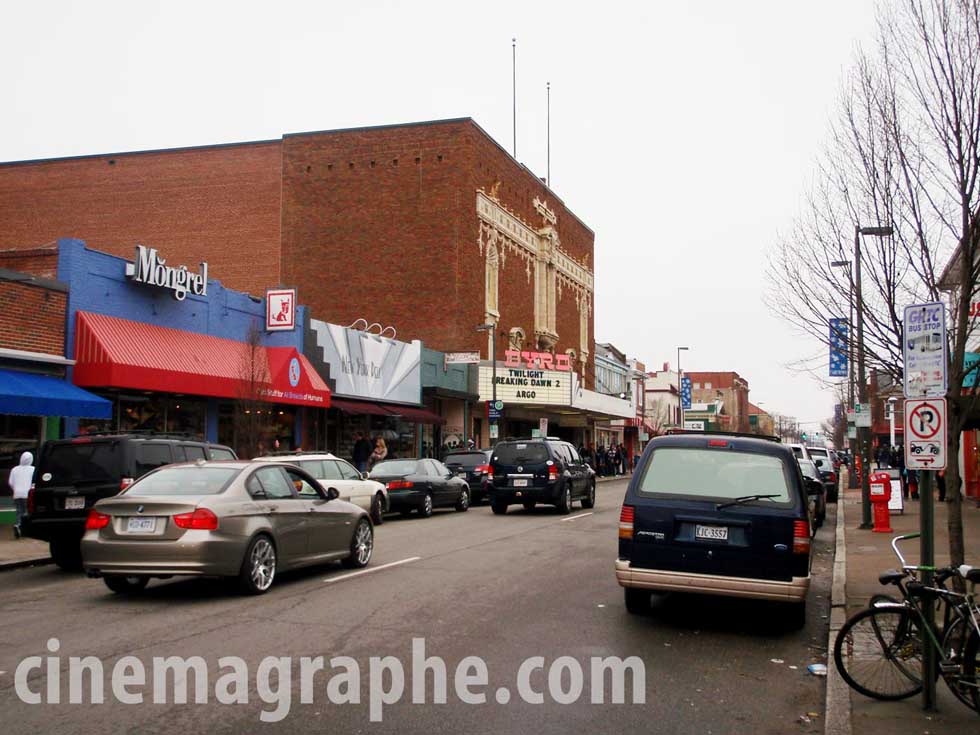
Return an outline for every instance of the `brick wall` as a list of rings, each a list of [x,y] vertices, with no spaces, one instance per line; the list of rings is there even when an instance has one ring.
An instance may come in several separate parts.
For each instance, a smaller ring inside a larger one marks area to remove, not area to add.
[[[136,242],[157,248],[169,264],[194,266],[203,259],[209,261],[209,274],[231,288],[258,294],[277,283],[280,233],[280,142],[261,143],[87,157],[0,165],[0,250],[29,250],[68,237],[82,239],[92,248],[132,259]],[[21,264],[0,258],[0,267],[23,268],[31,272],[50,271],[37,263]]]
[[[20,272],[41,278],[55,279],[57,277],[58,251],[56,243],[46,246],[34,248],[0,250],[0,268],[7,269]]]
[[[65,342],[65,320],[67,293],[53,288],[10,280],[0,276],[0,324],[0,348],[63,355]]]

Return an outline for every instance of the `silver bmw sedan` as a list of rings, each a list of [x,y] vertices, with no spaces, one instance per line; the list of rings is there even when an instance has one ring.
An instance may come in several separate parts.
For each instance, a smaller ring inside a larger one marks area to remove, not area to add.
[[[90,512],[81,546],[84,567],[89,576],[103,578],[108,588],[117,593],[135,593],[144,589],[149,579],[183,575],[237,578],[242,591],[253,595],[267,592],[278,572],[338,560],[351,569],[368,565],[374,546],[373,527],[366,511],[339,498],[337,489],[323,486],[297,466],[279,464],[202,460],[194,463],[169,465],[145,475],[119,495],[99,501]]]

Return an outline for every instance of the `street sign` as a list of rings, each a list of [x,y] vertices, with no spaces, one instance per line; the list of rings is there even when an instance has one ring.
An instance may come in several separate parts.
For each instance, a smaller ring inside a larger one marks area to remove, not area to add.
[[[480,352],[458,352],[456,353],[445,353],[445,365],[456,364],[478,364],[480,361]]]
[[[542,437],[548,437],[548,432],[549,422],[548,418],[539,418],[539,429]]]
[[[491,423],[489,427],[489,437],[492,439],[497,439],[499,435],[499,424]]]
[[[947,406],[945,398],[905,400],[905,459],[907,469],[941,470],[946,468],[946,426]]]
[[[492,421],[499,420],[502,416],[504,406],[504,402],[500,400],[495,401],[487,401],[488,418]]]
[[[689,421],[685,420],[684,425],[684,430],[701,431],[705,431],[705,421],[699,420]]]
[[[852,424],[848,426],[847,437],[849,439],[857,439],[857,429],[855,425]]]
[[[853,419],[850,416],[850,411],[849,414],[849,420],[853,420],[854,424],[858,428],[871,428],[871,416],[870,407],[866,404],[855,404],[855,408],[853,414]]]
[[[939,301],[905,307],[904,313],[903,355],[904,359],[904,394],[906,398],[936,398],[945,396],[947,389],[946,328],[945,305]]]
[[[690,379],[686,377],[681,377],[681,393],[682,409],[687,410],[691,409],[692,402],[691,391],[691,383]]]

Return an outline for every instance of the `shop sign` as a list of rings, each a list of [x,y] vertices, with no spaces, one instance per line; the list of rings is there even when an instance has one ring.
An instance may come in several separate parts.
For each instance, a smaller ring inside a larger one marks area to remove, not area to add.
[[[699,431],[705,431],[705,421],[699,420],[685,420],[684,425],[684,430]]]
[[[506,350],[505,355],[505,366],[517,368],[522,367],[544,370],[554,370],[568,372],[572,370],[571,356],[567,354],[558,354],[513,350]]]
[[[266,331],[283,331],[295,329],[296,323],[295,311],[296,305],[296,289],[281,289],[277,290],[266,290]]]
[[[479,352],[459,352],[455,353],[445,353],[445,365],[456,364],[478,364],[480,361],[480,356]]]
[[[208,266],[206,262],[200,262],[201,269],[199,274],[189,271],[185,265],[177,267],[167,265],[166,260],[160,257],[156,248],[148,248],[137,243],[135,260],[125,264],[125,275],[132,281],[171,290],[178,301],[184,300],[188,292],[200,296],[207,296]]]
[[[569,405],[571,398],[570,374],[553,370],[539,370],[511,368],[498,369],[496,377],[496,394],[498,399],[507,403]],[[484,365],[480,367],[479,392],[481,401],[493,401],[493,367]]]
[[[421,342],[404,343],[372,333],[315,320],[309,320],[310,329],[315,337],[315,348],[324,362],[330,365],[330,375],[336,382],[335,396],[394,402],[406,404],[418,404],[421,396]]]
[[[504,402],[500,400],[494,401],[491,400],[486,402],[488,415],[488,419],[492,421],[499,420],[502,415],[504,407]]]

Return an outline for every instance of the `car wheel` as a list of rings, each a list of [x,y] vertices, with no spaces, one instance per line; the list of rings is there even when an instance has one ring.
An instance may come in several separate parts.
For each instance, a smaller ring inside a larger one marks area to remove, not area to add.
[[[384,520],[384,502],[380,492],[373,497],[371,505],[370,514],[372,523],[376,526],[382,524]]]
[[[425,518],[431,517],[433,510],[433,500],[431,494],[427,493],[424,498],[422,504],[418,509],[419,515]]]
[[[595,504],[595,495],[596,491],[595,484],[591,483],[587,495],[582,501],[582,507],[585,509],[589,509],[594,508]]]
[[[624,588],[624,600],[627,611],[631,614],[642,614],[648,612],[651,607],[651,594],[649,590],[633,588]]]
[[[350,549],[352,554],[342,561],[343,566],[350,568],[359,568],[367,566],[372,556],[374,543],[373,528],[367,519],[362,518],[358,523],[353,535]]]
[[[51,540],[49,544],[50,552],[53,560],[58,567],[64,571],[80,571],[82,568],[82,561],[80,547],[80,540],[73,537],[71,538],[63,538]]]
[[[108,589],[117,594],[122,594],[133,595],[141,593],[147,586],[149,578],[145,576],[135,576],[107,575],[103,579]]]
[[[557,507],[560,513],[561,514],[565,515],[570,513],[572,509],[571,488],[566,484],[563,489]]]
[[[277,567],[277,557],[275,547],[270,537],[262,534],[252,539],[246,551],[239,577],[239,585],[243,592],[255,595],[265,593],[273,583]]]
[[[528,511],[532,511],[536,506],[536,501],[530,500],[532,501],[526,501],[522,503],[524,509]]]
[[[466,512],[469,507],[469,490],[464,487],[461,491],[459,498],[455,506],[456,511],[461,512]]]
[[[508,504],[498,501],[491,501],[491,507],[493,514],[499,515],[503,515],[507,513]]]

